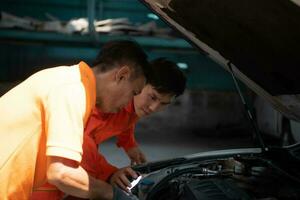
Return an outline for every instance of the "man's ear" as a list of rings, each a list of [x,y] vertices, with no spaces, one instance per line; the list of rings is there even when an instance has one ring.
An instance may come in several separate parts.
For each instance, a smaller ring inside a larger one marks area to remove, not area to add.
[[[115,77],[117,82],[119,82],[123,80],[129,80],[131,73],[131,69],[127,66],[125,65],[123,66],[116,71]]]

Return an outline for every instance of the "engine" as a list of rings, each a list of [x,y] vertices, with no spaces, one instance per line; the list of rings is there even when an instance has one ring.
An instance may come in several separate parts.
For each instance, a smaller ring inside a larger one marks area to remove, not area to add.
[[[182,194],[180,198],[180,200],[197,200],[201,199],[208,200],[214,200],[218,199],[222,200],[241,199],[246,200],[251,199],[247,193],[246,193],[235,185],[232,181],[228,180],[218,179],[207,179],[203,180],[195,179],[191,179],[189,182],[184,185]]]
[[[225,159],[197,162],[165,168],[148,174],[134,191],[140,199],[151,200],[218,200],[259,199],[264,200],[289,199],[293,200],[300,199],[300,184],[290,176],[274,166],[267,162],[262,162],[261,160],[252,158],[229,158]]]

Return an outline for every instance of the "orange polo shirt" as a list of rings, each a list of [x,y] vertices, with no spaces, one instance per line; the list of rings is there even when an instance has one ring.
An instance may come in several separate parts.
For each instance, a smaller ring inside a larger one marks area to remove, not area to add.
[[[118,140],[117,145],[124,148],[126,150],[133,147],[137,145],[134,136],[134,129],[138,118],[135,112],[134,108],[134,104],[133,100],[118,113],[102,113],[99,109],[95,107],[92,112],[85,129],[85,133],[92,137],[96,144],[100,144],[104,141],[112,137],[116,136]]]
[[[98,151],[98,145],[110,138],[116,136],[118,140],[117,141],[117,145],[124,148],[126,150],[133,147],[137,146],[134,135],[134,129],[138,118],[136,114],[135,115],[133,100],[129,104],[118,113],[111,113],[107,114],[103,113],[98,109],[94,108],[91,114],[85,129],[83,145],[83,153],[82,157],[81,166],[92,176],[98,179],[106,181],[117,169],[116,167],[107,162],[105,158]],[[37,200],[41,199],[46,200],[56,200],[60,199],[65,195],[60,191],[51,191],[51,186],[49,183],[33,193],[31,200]]]
[[[90,173],[95,177],[102,180],[106,180],[111,174],[117,170],[117,168],[109,164],[105,159],[98,151],[98,147],[101,143],[110,138],[116,136],[117,138],[117,147],[123,147],[125,151],[138,145],[137,144],[134,135],[134,131],[136,123],[138,119],[137,115],[135,113],[133,100],[129,104],[118,113],[110,114],[101,113],[99,109],[94,109],[90,117],[87,125],[85,130],[86,140],[86,145],[83,146],[83,156],[81,165]],[[96,148],[89,148],[93,146]]]
[[[96,99],[95,78],[91,69],[83,61],[78,65],[57,67],[43,70],[34,74],[11,90],[0,98],[0,200],[25,200],[29,199],[33,189],[38,187],[46,181],[47,161],[47,156],[57,156],[66,158],[80,162],[82,157],[82,149],[83,133],[84,127],[89,115],[95,104]]]

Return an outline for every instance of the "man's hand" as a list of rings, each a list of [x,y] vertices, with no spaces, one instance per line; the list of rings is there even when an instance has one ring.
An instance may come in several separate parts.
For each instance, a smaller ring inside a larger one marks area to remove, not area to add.
[[[131,161],[131,165],[141,164],[147,162],[146,158],[142,151],[137,147],[132,147],[134,148],[131,148],[126,152]]]
[[[130,191],[126,188],[131,186],[130,182],[128,178],[131,177],[134,179],[136,179],[138,176],[136,172],[131,168],[129,167],[125,167],[120,169],[113,174],[110,179],[110,183],[114,186],[118,186],[119,187],[125,191],[129,192]]]

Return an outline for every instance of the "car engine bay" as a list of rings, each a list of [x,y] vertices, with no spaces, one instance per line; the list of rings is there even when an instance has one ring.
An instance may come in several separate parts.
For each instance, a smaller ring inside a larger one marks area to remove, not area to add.
[[[171,166],[146,174],[142,180],[132,192],[138,196],[142,200],[164,200],[168,199],[177,200],[210,200],[253,199],[266,200],[289,199],[293,200],[300,199],[300,185],[299,180],[282,170],[271,162],[258,157],[241,157],[234,157],[204,161],[196,161],[191,163]]]

